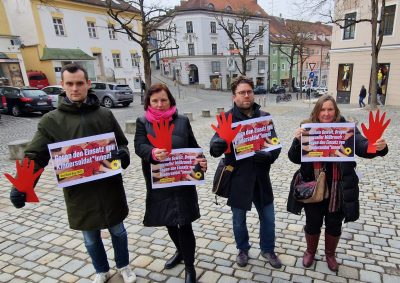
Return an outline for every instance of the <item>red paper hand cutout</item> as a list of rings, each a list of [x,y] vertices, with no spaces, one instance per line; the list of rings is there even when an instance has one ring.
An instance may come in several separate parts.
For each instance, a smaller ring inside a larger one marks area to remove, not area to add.
[[[368,147],[367,152],[370,153],[376,153],[376,146],[374,145],[379,138],[381,138],[382,135],[385,130],[390,123],[391,119],[387,120],[384,124],[385,115],[386,117],[386,113],[385,111],[380,119],[379,114],[379,109],[376,114],[375,121],[374,119],[372,111],[370,111],[369,116],[369,129],[367,129],[363,122],[361,125],[362,129],[362,130],[365,136],[368,140]]]
[[[218,134],[221,138],[225,140],[228,145],[228,147],[225,153],[229,153],[231,152],[230,147],[231,142],[233,141],[237,134],[240,130],[242,126],[238,125],[235,129],[232,129],[232,113],[228,114],[228,119],[226,119],[225,113],[220,114],[222,115],[218,115],[216,116],[218,123],[218,127],[212,124],[211,126]]]
[[[171,124],[170,128],[169,126],[169,121],[167,120],[161,119],[159,122],[155,121],[151,124],[153,124],[153,128],[155,135],[154,137],[148,133],[147,136],[150,142],[155,148],[166,149],[168,153],[170,153],[172,149],[172,133],[174,128],[174,124]]]
[[[6,178],[10,181],[17,190],[21,192],[26,193],[26,202],[39,202],[38,198],[34,191],[34,184],[36,180],[41,174],[43,172],[44,168],[39,169],[36,173],[33,173],[34,169],[34,161],[31,159],[30,163],[28,158],[24,158],[22,166],[20,165],[19,160],[16,160],[17,177],[15,178],[8,174],[4,174]],[[29,162],[29,166],[28,163]]]

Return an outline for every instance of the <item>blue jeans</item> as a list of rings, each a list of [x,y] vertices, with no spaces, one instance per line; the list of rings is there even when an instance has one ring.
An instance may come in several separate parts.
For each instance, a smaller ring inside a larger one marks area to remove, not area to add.
[[[253,202],[257,210],[259,216],[260,222],[260,248],[262,252],[274,252],[275,244],[275,225],[274,210],[274,206],[273,202],[263,207],[262,208],[259,200],[254,200]],[[231,207],[232,212],[233,214],[232,218],[233,222],[233,230],[237,249],[244,250],[250,250],[249,237],[246,222],[246,210]]]
[[[359,97],[359,106],[361,107],[365,107],[366,106],[363,100],[364,100],[364,97]]]
[[[100,230],[93,230],[89,231],[82,231],[85,245],[90,256],[95,269],[97,273],[108,272],[110,268],[107,260],[107,256],[101,237]],[[129,263],[129,257],[128,248],[127,233],[124,226],[122,222],[118,224],[109,228],[108,229],[111,235],[112,242],[114,250],[116,264],[117,268],[121,268],[127,266]]]

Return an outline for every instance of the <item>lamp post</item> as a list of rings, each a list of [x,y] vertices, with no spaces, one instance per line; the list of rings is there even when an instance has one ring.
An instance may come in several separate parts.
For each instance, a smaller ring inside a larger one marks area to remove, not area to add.
[[[137,65],[138,71],[137,75],[139,76],[140,85],[140,89],[141,105],[145,104],[144,103],[144,94],[142,84],[141,72],[140,67],[140,60],[141,56],[136,53],[134,56],[136,65]]]

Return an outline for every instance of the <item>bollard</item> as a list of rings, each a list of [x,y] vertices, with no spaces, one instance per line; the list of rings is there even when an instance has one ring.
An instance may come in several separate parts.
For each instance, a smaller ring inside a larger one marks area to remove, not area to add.
[[[219,114],[223,112],[224,112],[224,107],[217,107],[217,114]]]
[[[28,140],[16,140],[8,144],[9,151],[11,160],[22,160],[24,157],[24,152],[26,148],[30,141]]]
[[[203,109],[202,112],[202,117],[210,117],[210,110],[206,109]]]
[[[135,134],[136,128],[136,121],[132,120],[127,120],[125,123],[125,133],[128,134]]]
[[[191,112],[184,112],[183,115],[187,117],[189,120],[189,121],[193,121],[193,113]]]

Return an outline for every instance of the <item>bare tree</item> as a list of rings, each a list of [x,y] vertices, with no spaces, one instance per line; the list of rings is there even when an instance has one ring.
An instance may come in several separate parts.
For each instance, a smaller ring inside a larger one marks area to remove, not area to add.
[[[289,91],[292,92],[293,90],[292,80],[293,74],[293,68],[300,63],[300,81],[302,78],[302,68],[304,63],[309,56],[306,50],[307,41],[312,39],[311,34],[307,30],[306,26],[304,22],[300,21],[284,20],[284,28],[285,38],[281,37],[278,41],[280,52],[286,55],[287,62],[289,63],[289,78],[290,82],[289,87]],[[300,82],[300,91],[302,91],[302,85]],[[288,52],[287,49],[288,45],[290,48]],[[297,60],[299,56],[300,60]]]
[[[335,0],[334,11],[331,10],[333,0],[301,0],[301,6],[312,14],[318,13],[322,16],[327,18],[326,22],[335,24],[342,29],[346,29],[358,23],[366,22],[371,24],[371,57],[372,61],[371,65],[370,88],[371,99],[370,104],[371,108],[375,109],[377,105],[378,59],[383,40],[384,32],[385,12],[386,0]],[[360,17],[355,19],[347,18],[345,12],[350,9],[359,8],[368,3],[369,2],[369,13],[360,15]]]
[[[112,0],[106,0],[107,6],[107,12],[110,17],[118,23],[118,26],[112,26],[116,32],[127,34],[129,38],[140,45],[142,51],[145,81],[147,86],[151,86],[151,69],[150,60],[157,54],[163,51],[177,49],[179,48],[174,38],[176,34],[176,28],[172,22],[174,15],[174,11],[171,9],[162,8],[158,5],[146,5],[144,0],[132,0],[120,1],[120,5],[116,8]],[[132,26],[135,21],[139,21],[142,29],[133,29]],[[163,28],[159,27],[161,23],[166,23]],[[137,13],[137,15],[132,15],[132,11]]]
[[[239,66],[235,59],[235,65],[238,70],[242,75],[246,75],[246,63],[256,59],[255,54],[251,55],[250,50],[254,48],[257,40],[262,39],[268,28],[264,23],[260,25],[256,32],[250,30],[249,26],[249,22],[254,19],[259,19],[259,17],[255,17],[244,7],[239,13],[232,15],[223,15],[225,14],[216,15],[215,18],[219,26],[224,30],[227,35],[229,39],[233,44],[240,58],[241,66]]]

